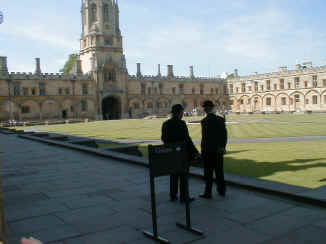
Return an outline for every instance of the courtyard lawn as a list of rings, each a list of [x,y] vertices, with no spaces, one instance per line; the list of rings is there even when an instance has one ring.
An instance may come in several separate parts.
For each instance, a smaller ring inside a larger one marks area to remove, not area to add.
[[[227,121],[232,122],[227,124],[228,132],[230,138],[261,138],[284,137],[311,136],[326,136],[326,114],[300,115],[291,115],[284,114],[280,115],[227,115]],[[161,133],[161,125],[165,119],[152,119],[148,120],[140,119],[138,120],[101,121],[88,123],[70,124],[43,126],[35,126],[38,130],[80,136],[104,139],[160,139]],[[189,124],[188,126],[191,137],[195,139],[201,139],[201,131],[200,124]],[[187,117],[186,120],[199,120],[203,117]],[[23,127],[18,127],[18,129],[23,129]]]
[[[226,155],[225,166],[225,171],[228,173],[274,181],[280,182],[293,185],[311,188],[315,188],[326,185],[326,141],[313,141],[309,142],[284,142],[270,143],[248,144],[232,144],[228,145],[228,154]]]
[[[226,173],[257,178],[267,180],[274,181],[299,186],[311,188],[315,188],[326,185],[326,149],[326,141],[320,141],[316,142],[294,142],[247,144],[232,144],[228,145],[224,167]],[[139,148],[144,157],[148,157],[147,145],[140,145]]]

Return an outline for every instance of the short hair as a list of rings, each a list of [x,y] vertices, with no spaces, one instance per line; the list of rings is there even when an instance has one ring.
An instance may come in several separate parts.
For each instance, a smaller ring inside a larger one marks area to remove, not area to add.
[[[203,105],[201,106],[205,108],[206,107],[214,107],[215,106],[212,101],[208,100],[204,101]]]
[[[184,107],[180,104],[176,104],[172,106],[171,113],[174,115],[176,115],[182,112],[183,110],[184,112]]]

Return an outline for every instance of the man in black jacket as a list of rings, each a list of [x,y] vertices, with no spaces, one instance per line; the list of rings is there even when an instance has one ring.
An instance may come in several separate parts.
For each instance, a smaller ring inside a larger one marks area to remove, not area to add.
[[[225,124],[225,119],[221,117],[216,115],[214,109],[214,104],[208,100],[203,103],[204,110],[207,115],[201,122],[202,130],[202,135],[201,148],[202,156],[204,163],[205,190],[204,194],[200,195],[200,197],[210,199],[212,198],[213,171],[215,171],[217,190],[221,196],[225,196],[226,191],[226,187],[224,179],[223,164],[223,159],[227,142],[227,132]]]
[[[165,144],[181,142],[185,143],[186,145],[187,160],[190,161],[195,158],[199,156],[199,152],[194,145],[189,135],[188,129],[186,123],[182,120],[184,109],[181,104],[176,104],[172,106],[172,118],[164,122],[162,126],[162,134],[161,138],[164,143]],[[170,201],[177,201],[178,187],[178,183],[180,178],[180,201],[185,203],[186,197],[186,191],[189,189],[185,189],[185,178],[177,174],[172,174],[170,177]],[[189,198],[190,201],[194,200],[193,198]]]

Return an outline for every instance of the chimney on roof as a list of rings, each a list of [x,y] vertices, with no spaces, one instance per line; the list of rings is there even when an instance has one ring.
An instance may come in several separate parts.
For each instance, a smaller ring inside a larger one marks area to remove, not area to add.
[[[8,72],[7,61],[7,57],[1,56],[0,57],[0,74],[7,74]]]
[[[141,71],[141,63],[137,63],[137,72],[136,76],[139,77],[141,77],[142,76]]]
[[[194,79],[194,69],[193,68],[195,67],[191,66],[190,67],[190,78],[193,79]]]
[[[168,77],[174,77],[173,70],[173,65],[168,65]]]
[[[161,67],[159,63],[158,66],[158,72],[157,76],[160,77],[161,77]]]
[[[35,58],[36,63],[35,74],[41,74],[40,59],[41,58]]]
[[[235,69],[234,72],[234,77],[237,78],[239,77],[238,73],[238,69]]]
[[[168,70],[168,74],[167,74],[169,78],[174,77],[173,70],[173,65],[167,65]]]

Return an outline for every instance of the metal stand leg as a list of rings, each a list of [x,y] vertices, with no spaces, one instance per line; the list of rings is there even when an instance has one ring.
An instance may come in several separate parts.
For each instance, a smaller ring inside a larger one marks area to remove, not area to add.
[[[151,196],[152,214],[153,232],[145,231],[143,231],[143,234],[148,237],[161,243],[170,243],[169,240],[166,239],[162,237],[158,236],[157,224],[156,205],[155,192],[154,177],[151,176],[150,178],[151,192]]]
[[[186,225],[182,224],[178,222],[175,224],[179,227],[186,230],[196,234],[199,235],[204,235],[203,231],[194,228],[193,229],[191,225],[190,210],[189,195],[188,178],[188,173],[185,177],[186,197],[186,205],[185,203],[186,211]]]

